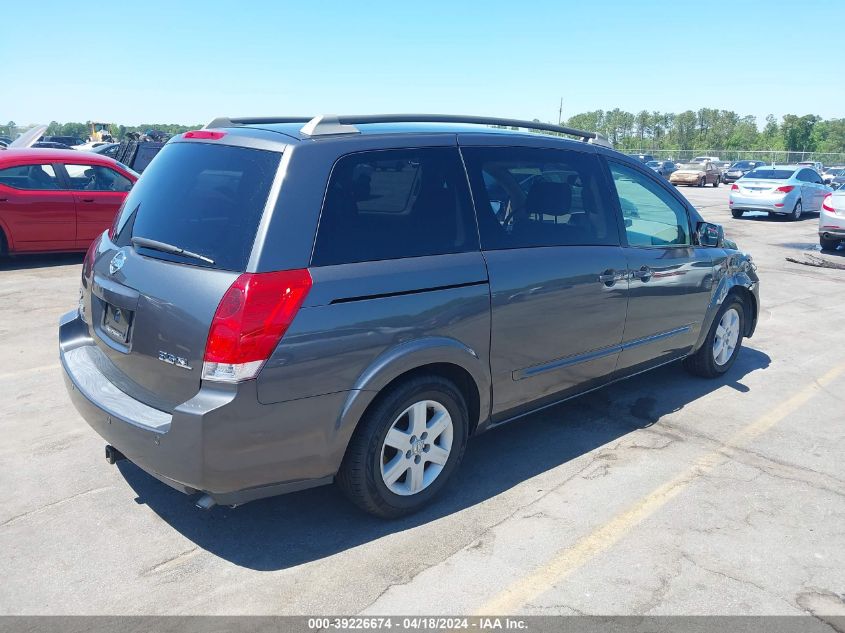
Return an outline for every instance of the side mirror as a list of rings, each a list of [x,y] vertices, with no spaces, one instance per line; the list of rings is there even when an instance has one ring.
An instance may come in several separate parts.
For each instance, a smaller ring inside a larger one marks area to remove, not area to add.
[[[697,228],[698,242],[700,246],[709,247],[722,247],[724,240],[724,230],[721,225],[705,222],[699,222]]]

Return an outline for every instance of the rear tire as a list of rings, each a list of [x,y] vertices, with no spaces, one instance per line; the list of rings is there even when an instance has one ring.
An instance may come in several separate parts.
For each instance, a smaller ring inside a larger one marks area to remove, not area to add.
[[[836,250],[841,240],[837,239],[830,239],[820,236],[819,241],[822,251],[832,251]]]
[[[803,211],[802,203],[800,198],[796,203],[796,204],[792,211],[788,216],[791,221],[796,221],[800,219],[802,215]]]
[[[450,381],[438,375],[426,374],[399,383],[388,392],[381,394],[373,407],[363,417],[351,440],[336,478],[338,486],[353,503],[368,513],[384,518],[395,518],[421,510],[443,489],[462,460],[468,436],[468,409],[461,391]],[[442,424],[451,425],[445,430],[439,430]]]
[[[735,218],[740,218],[742,217],[744,212],[741,210],[731,210],[732,217]]]
[[[684,367],[691,373],[697,376],[708,378],[716,378],[726,373],[734,363],[741,347],[744,336],[745,318],[744,306],[736,296],[731,295],[723,304],[717,314],[700,349],[695,353],[684,360]]]

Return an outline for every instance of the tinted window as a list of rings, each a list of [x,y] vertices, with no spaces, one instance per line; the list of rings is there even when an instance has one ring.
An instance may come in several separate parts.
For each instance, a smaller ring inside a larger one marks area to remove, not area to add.
[[[628,243],[633,246],[649,246],[690,245],[689,219],[684,205],[652,178],[638,171],[614,162],[609,162],[610,168],[625,221]]]
[[[116,171],[105,166],[95,165],[65,164],[69,179],[71,189],[93,191],[103,191],[126,192],[131,189],[131,181]]]
[[[30,190],[42,190],[61,189],[60,185],[53,167],[47,163],[40,165],[26,165],[8,168],[0,170],[0,183],[14,188]]]
[[[486,250],[549,246],[580,245],[606,245],[619,243],[618,228],[611,208],[602,195],[602,175],[598,159],[592,155],[568,150],[524,148],[473,147],[462,150],[466,161],[477,211],[482,247]]]
[[[821,183],[823,182],[818,172],[812,169],[807,169],[809,170],[804,170],[805,174],[805,181],[811,183]]]
[[[164,147],[125,200],[115,226],[118,245],[128,245],[133,235],[167,243],[211,258],[216,268],[238,271],[245,269],[262,213],[281,157],[279,153],[206,143],[173,143]],[[197,260],[140,248],[143,255],[194,265],[205,265]]]
[[[466,179],[456,148],[424,148],[405,150],[385,150],[357,153],[340,158],[333,168],[322,211],[312,261],[316,266],[463,252],[478,249],[477,232],[466,186]]]

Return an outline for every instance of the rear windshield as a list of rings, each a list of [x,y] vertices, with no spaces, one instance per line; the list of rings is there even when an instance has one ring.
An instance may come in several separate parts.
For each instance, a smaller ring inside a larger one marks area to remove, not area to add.
[[[760,179],[783,180],[790,178],[794,172],[793,170],[786,170],[758,169],[751,172],[746,175],[746,179]]]
[[[132,237],[141,237],[175,246],[213,260],[213,265],[196,259],[145,248],[140,249],[143,255],[176,262],[241,272],[245,269],[264,207],[281,157],[280,153],[205,143],[171,143],[162,148],[126,199],[115,224],[115,242],[121,246],[130,245]]]

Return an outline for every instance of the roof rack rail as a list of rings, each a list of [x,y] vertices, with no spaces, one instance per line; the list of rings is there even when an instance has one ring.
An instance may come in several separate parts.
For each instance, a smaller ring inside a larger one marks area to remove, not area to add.
[[[279,123],[306,123],[314,117],[301,116],[301,117],[288,116],[288,117],[218,117],[205,125],[204,129],[227,127],[236,127],[240,125],[249,125]]]
[[[228,127],[241,125],[277,123],[305,123],[301,130],[302,134],[311,137],[344,134],[356,134],[361,132],[354,125],[359,124],[390,123],[458,123],[509,127],[552,132],[574,136],[592,144],[612,148],[611,144],[606,137],[600,134],[559,125],[534,121],[478,116],[430,114],[378,114],[374,115],[322,115],[311,118],[305,117],[284,117],[216,118],[205,127]]]

